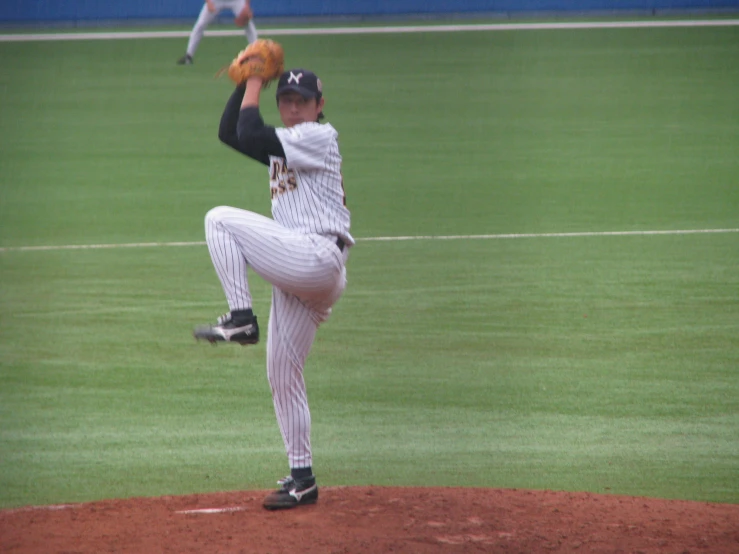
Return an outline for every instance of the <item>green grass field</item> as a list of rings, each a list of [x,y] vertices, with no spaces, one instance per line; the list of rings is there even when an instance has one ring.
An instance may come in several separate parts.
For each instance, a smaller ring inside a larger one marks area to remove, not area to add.
[[[327,118],[340,132],[348,202],[358,243],[349,260],[349,288],[317,338],[306,372],[313,416],[314,468],[322,485],[466,486],[570,490],[738,503],[739,499],[739,146],[739,27],[566,30],[280,37],[290,66],[310,66],[324,79]],[[264,347],[212,347],[192,341],[192,326],[210,321],[228,309],[204,245],[35,250],[21,247],[204,241],[203,216],[213,206],[227,204],[269,214],[267,169],[229,150],[217,141],[218,120],[232,86],[214,75],[242,46],[243,39],[205,37],[192,67],[175,66],[187,39],[0,43],[0,348],[0,507],[269,487],[288,470],[265,376]],[[719,233],[384,240],[376,238],[733,229]],[[270,287],[254,277],[255,311],[267,320]],[[263,111],[268,122],[278,122],[268,93]]]

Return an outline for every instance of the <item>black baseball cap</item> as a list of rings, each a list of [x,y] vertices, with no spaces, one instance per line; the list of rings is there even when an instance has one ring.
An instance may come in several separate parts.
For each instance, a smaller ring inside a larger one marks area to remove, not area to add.
[[[276,92],[276,98],[279,99],[280,95],[287,92],[296,92],[306,99],[315,98],[318,102],[322,97],[322,83],[316,74],[308,70],[298,68],[285,71],[281,76],[279,80]],[[322,111],[318,116],[318,121],[325,117]]]
[[[315,73],[304,69],[291,69],[283,73],[280,77],[277,88],[276,95],[278,98],[282,93],[293,91],[299,93],[305,98],[314,98],[318,101],[322,96],[322,83]]]

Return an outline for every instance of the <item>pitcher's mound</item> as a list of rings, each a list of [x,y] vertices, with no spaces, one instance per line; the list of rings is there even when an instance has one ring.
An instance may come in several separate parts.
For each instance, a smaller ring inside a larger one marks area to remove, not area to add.
[[[171,497],[122,499],[60,506],[33,507],[0,511],[0,551],[4,553],[228,553],[269,554],[498,553],[590,553],[739,554],[739,505],[548,491],[453,488],[322,487],[318,504],[286,511],[268,512],[260,506],[266,490]]]

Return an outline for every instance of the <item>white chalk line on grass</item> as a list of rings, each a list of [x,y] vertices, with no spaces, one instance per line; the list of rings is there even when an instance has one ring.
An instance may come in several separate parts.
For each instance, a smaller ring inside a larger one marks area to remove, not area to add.
[[[357,238],[356,242],[381,242],[427,240],[491,240],[537,238],[565,238],[588,237],[634,236],[673,235],[739,233],[739,228],[735,229],[664,230],[624,231],[552,233],[489,234],[485,235],[431,235],[372,237]],[[128,248],[151,248],[205,246],[206,241],[196,241],[194,242],[163,242],[141,243],[69,245],[22,246],[14,247],[0,247],[0,252],[55,251],[64,250],[86,250]]]
[[[259,29],[259,35],[276,36],[367,34],[446,32],[545,30],[649,28],[698,27],[739,26],[739,19],[720,19],[716,20],[675,20],[600,22],[517,23],[436,25],[351,27],[301,28],[271,29]],[[0,34],[0,42],[95,40],[113,40],[159,38],[185,38],[190,36],[191,30],[184,31],[156,31],[108,32]],[[204,32],[206,36],[243,36],[243,30],[213,30]]]
[[[469,240],[502,239],[541,238],[559,238],[582,237],[615,236],[664,235],[677,235],[711,233],[734,233],[739,232],[739,229],[704,229],[700,230],[657,230],[635,231],[589,232],[553,233],[504,234],[480,235],[457,235],[435,236],[407,236],[385,237],[370,237],[356,240],[367,241],[393,241],[416,240]]]
[[[5,247],[0,247],[0,252],[19,251],[42,251],[65,250],[89,250],[123,248],[141,248],[164,247],[193,246],[202,246],[206,245],[206,241],[199,241],[197,242],[164,242],[142,243],[97,244],[77,245],[55,245],[33,246]]]

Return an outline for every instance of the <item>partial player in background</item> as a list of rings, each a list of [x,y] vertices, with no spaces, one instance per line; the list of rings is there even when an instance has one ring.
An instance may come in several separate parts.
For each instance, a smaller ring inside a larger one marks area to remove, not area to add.
[[[176,62],[181,65],[189,65],[193,63],[196,51],[207,27],[214,22],[220,12],[230,10],[235,16],[234,22],[239,27],[244,27],[247,41],[250,44],[257,40],[258,36],[253,19],[253,13],[250,4],[250,0],[207,0],[202,8],[199,16],[191,32],[185,55]]]
[[[327,319],[346,286],[346,262],[354,240],[350,233],[350,212],[346,208],[337,131],[329,124],[322,124],[324,102],[322,84],[313,72],[301,68],[284,72],[282,47],[270,40],[258,40],[242,51],[229,68],[229,75],[237,84],[222,114],[219,131],[220,141],[268,167],[272,218],[233,207],[221,206],[210,210],[205,217],[206,239],[212,261],[225,293],[230,311],[213,324],[195,329],[194,336],[212,343],[229,342],[245,345],[259,342],[259,329],[252,305],[248,274],[252,271],[273,285],[267,340],[267,374],[276,415],[288,458],[290,475],[279,482],[280,488],[266,496],[263,504],[266,509],[284,509],[317,502],[318,490],[312,468],[311,421],[304,375],[304,366],[320,324]],[[284,128],[276,128],[265,124],[260,113],[259,102],[263,86],[279,76],[275,99]]]

